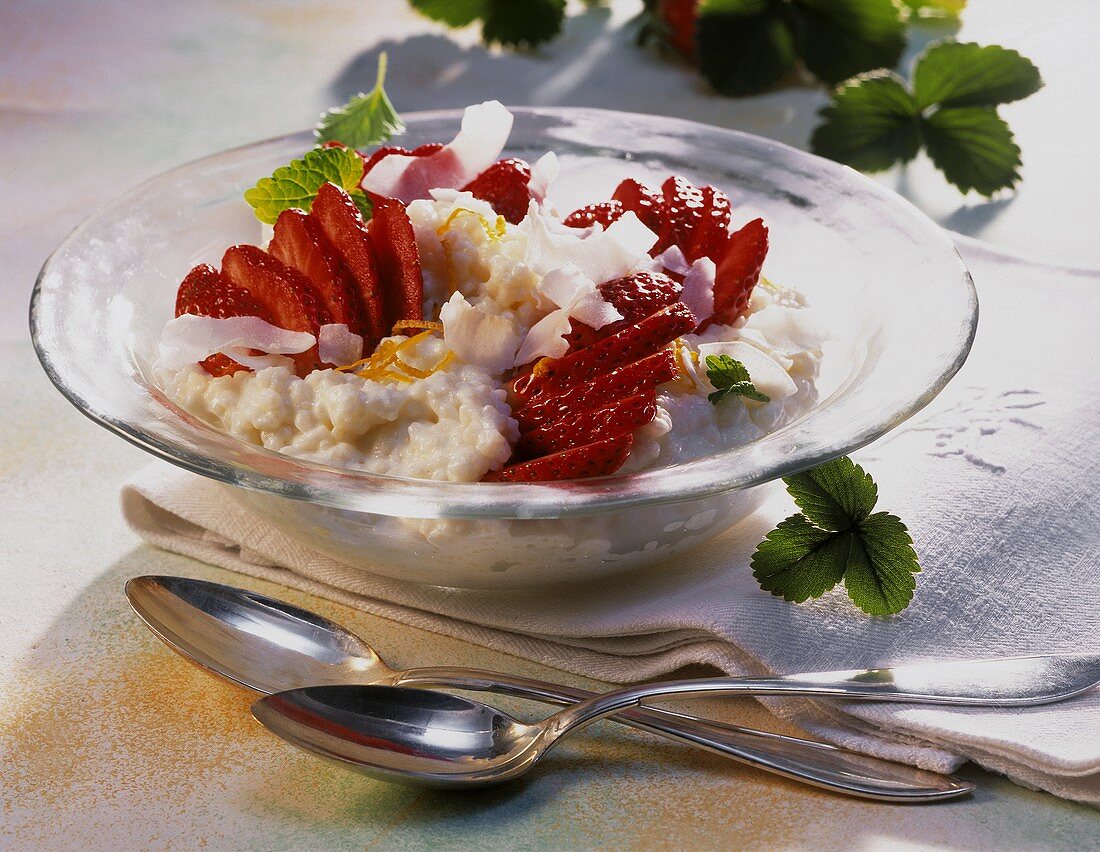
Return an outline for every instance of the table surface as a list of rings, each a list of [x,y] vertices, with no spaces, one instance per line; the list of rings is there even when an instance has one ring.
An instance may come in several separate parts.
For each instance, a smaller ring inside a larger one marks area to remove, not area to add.
[[[124,3],[63,1],[49,4],[8,2],[0,10],[0,181],[8,210],[0,224],[0,379],[8,393],[0,429],[0,586],[7,592],[0,616],[0,845],[23,848],[352,848],[710,847],[1079,848],[1096,845],[1100,830],[1097,811],[1024,789],[970,766],[959,773],[980,784],[973,799],[934,807],[887,806],[840,798],[602,723],[554,751],[541,771],[518,783],[474,794],[449,795],[384,785],[315,761],[270,737],[248,718],[249,693],[211,678],[171,654],[137,623],[121,595],[125,579],[142,573],[173,573],[246,584],[320,611],[362,633],[395,665],[447,663],[495,668],[587,686],[605,686],[490,650],[407,627],[143,546],[124,526],[117,507],[118,486],[148,458],[81,417],[47,384],[26,337],[25,310],[33,275],[51,248],[96,205],[164,168],[223,148],[304,127],[324,108],[369,85],[378,48],[391,51],[391,93],[400,109],[451,107],[494,96],[511,103],[570,104],[663,112],[745,129],[802,146],[809,129],[805,109],[822,102],[817,90],[790,90],[741,102],[711,98],[686,70],[634,52],[623,26],[638,6],[628,2],[571,19],[561,40],[535,56],[512,56],[478,50],[474,33],[449,34],[409,13],[405,1]],[[1092,237],[1100,202],[1093,145],[1097,80],[1081,73],[1100,24],[1086,2],[1060,2],[1057,20],[1039,4],[972,2],[960,37],[1012,45],[1039,62],[1049,87],[1008,111],[1025,154],[1025,185],[1017,195],[989,203],[951,195],[923,163],[884,177],[944,224],[1014,251],[1070,265],[1100,267],[1100,248]],[[698,710],[738,723],[794,732],[754,702],[699,702]],[[515,704],[532,719],[540,710]]]

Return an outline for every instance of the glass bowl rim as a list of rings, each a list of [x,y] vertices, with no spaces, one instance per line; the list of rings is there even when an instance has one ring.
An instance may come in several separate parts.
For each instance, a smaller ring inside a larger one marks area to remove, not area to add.
[[[44,262],[32,290],[29,314],[31,340],[46,375],[63,396],[88,418],[150,454],[183,469],[233,486],[352,511],[404,517],[525,519],[556,518],[701,499],[760,485],[813,467],[867,445],[919,412],[943,389],[963,365],[972,347],[978,320],[977,294],[970,274],[949,235],[905,199],[853,169],[755,134],[683,119],[594,108],[508,106],[513,115],[530,117],[562,115],[642,121],[673,130],[723,134],[743,149],[765,149],[772,156],[810,162],[824,174],[849,182],[895,207],[923,229],[925,237],[953,255],[959,280],[965,291],[965,318],[954,341],[954,351],[927,388],[894,403],[881,417],[831,443],[809,442],[785,457],[766,464],[756,460],[734,475],[723,469],[731,453],[760,446],[789,427],[765,435],[746,445],[670,467],[561,483],[470,483],[416,479],[327,466],[256,447],[289,469],[307,476],[282,476],[253,470],[197,453],[155,433],[99,410],[69,382],[42,339],[41,287],[54,259],[97,221],[156,181],[210,160],[274,144],[302,141],[307,149],[314,139],[312,131],[299,131],[252,142],[197,158],[148,178],[98,208],[73,229]],[[402,116],[408,126],[439,120],[458,122],[462,109],[412,112]],[[843,408],[843,398],[829,408]],[[812,415],[813,408],[791,426]]]

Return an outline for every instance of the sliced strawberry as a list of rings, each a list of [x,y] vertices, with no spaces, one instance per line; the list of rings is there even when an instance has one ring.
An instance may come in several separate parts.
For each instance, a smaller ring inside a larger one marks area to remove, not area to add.
[[[288,209],[281,212],[274,227],[274,235],[268,250],[274,257],[305,275],[313,285],[328,315],[328,322],[346,324],[353,333],[362,333],[362,307],[356,287],[335,249],[316,220],[300,210]]]
[[[645,271],[602,283],[598,288],[603,298],[611,304],[623,315],[623,319],[602,327],[597,330],[577,321],[572,321],[572,330],[566,339],[574,349],[581,348],[630,326],[661,309],[679,301],[683,289],[680,284],[663,274]]]
[[[549,363],[538,375],[534,375],[522,390],[517,387],[517,393],[527,399],[534,393],[555,392],[584,383],[597,376],[651,355],[676,338],[695,329],[697,322],[689,309],[680,302],[661,310],[633,325],[583,348],[571,352]]]
[[[522,458],[532,458],[551,454],[592,443],[603,438],[631,432],[653,420],[657,411],[655,390],[651,388],[629,397],[617,400],[602,408],[572,413],[563,418],[522,435],[516,447],[517,454]]]
[[[673,174],[662,184],[663,202],[663,216],[657,243],[650,252],[655,256],[673,245],[679,246],[686,254],[697,226],[703,219],[704,201],[702,191],[685,178]]]
[[[653,390],[659,385],[672,380],[678,375],[678,369],[672,350],[663,349],[651,355],[557,394],[537,395],[529,399],[513,413],[523,433],[534,430],[568,416],[601,408],[613,401],[627,398],[646,390]]]
[[[623,214],[624,210],[623,205],[617,201],[610,201],[588,205],[572,212],[562,221],[567,227],[584,228],[599,224],[606,228]]]
[[[207,264],[200,264],[192,269],[178,288],[175,312],[176,317],[186,314],[219,318],[243,316],[258,316],[270,322],[270,317],[247,290],[234,286],[214,268]],[[201,365],[211,375],[217,377],[251,370],[223,354],[217,353],[202,360]]]
[[[608,475],[618,470],[626,462],[633,439],[631,433],[624,433],[589,444],[506,467],[500,470],[491,472],[484,477],[483,482],[526,482],[559,481]]]
[[[364,352],[373,352],[379,341],[390,333],[390,326],[386,325],[385,312],[377,262],[365,224],[355,203],[344,190],[331,183],[327,183],[320,188],[312,205],[309,217],[314,220],[335,251],[350,276],[363,310],[361,327],[364,340]]]
[[[704,205],[701,219],[696,226],[689,245],[683,248],[686,259],[690,262],[705,256],[717,261],[721,256],[728,242],[731,207],[729,199],[722,191],[710,186],[704,186],[701,190]]]
[[[700,325],[700,330],[712,324],[728,325],[742,315],[748,304],[752,290],[757,284],[768,249],[768,230],[761,219],[755,219],[730,236],[724,253],[717,262],[714,290],[714,314]]]
[[[398,199],[380,199],[375,202],[369,232],[377,260],[388,333],[398,320],[422,320],[423,304],[423,283],[418,249],[412,224],[404,205]]]
[[[620,202],[625,210],[634,212],[646,226],[656,233],[660,231],[663,215],[663,198],[661,194],[633,179],[628,178],[621,181],[612,196],[613,200]]]
[[[323,320],[317,297],[309,280],[298,271],[287,266],[261,249],[248,245],[236,245],[225,251],[222,262],[222,275],[233,285],[246,290],[256,300],[267,315],[271,323],[287,330],[307,332],[316,335]],[[308,351],[294,356],[297,376],[304,376],[320,365],[316,345]]]
[[[515,158],[509,158],[498,161],[482,172],[462,189],[489,203],[497,213],[513,224],[518,224],[526,215],[531,197],[528,187],[531,179],[531,168],[525,161]]]
[[[380,160],[391,154],[398,154],[408,156],[428,156],[437,152],[444,147],[441,143],[427,143],[410,150],[397,146],[383,146],[374,151],[366,160],[364,166],[364,175],[368,173]]]

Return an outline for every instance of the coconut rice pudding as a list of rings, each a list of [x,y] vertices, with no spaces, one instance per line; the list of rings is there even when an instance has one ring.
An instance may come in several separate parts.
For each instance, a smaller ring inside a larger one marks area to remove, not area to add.
[[[452,482],[568,480],[677,464],[751,442],[798,417],[813,405],[824,333],[802,296],[762,278],[768,231],[760,219],[744,224],[721,192],[672,175],[657,189],[626,179],[611,198],[564,214],[546,199],[558,167],[552,151],[532,165],[501,157],[512,118],[497,102],[468,107],[459,135],[448,144],[380,150],[363,157],[362,200],[331,182],[320,189],[310,208],[280,211],[266,249],[238,245],[227,250],[220,270],[202,264],[184,280],[158,352],[157,376],[170,400],[234,437],[298,458],[381,474]]]

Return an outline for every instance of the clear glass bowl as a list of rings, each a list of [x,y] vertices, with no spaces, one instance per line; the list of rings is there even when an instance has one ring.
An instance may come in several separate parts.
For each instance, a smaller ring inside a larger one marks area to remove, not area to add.
[[[563,175],[550,194],[562,210],[608,198],[615,184],[627,174],[657,182],[673,171],[726,190],[733,202],[735,224],[762,214],[771,230],[768,278],[803,292],[834,335],[825,351],[820,399],[810,413],[758,441],[685,464],[640,473],[558,484],[447,483],[370,474],[294,459],[227,436],[173,406],[152,381],[150,363],[163,323],[171,317],[177,285],[191,265],[217,262],[228,244],[261,241],[260,227],[240,195],[258,179],[312,146],[308,132],[274,139],[211,156],[154,178],[97,212],[74,231],[44,264],[31,301],[31,331],[39,357],[52,382],[87,416],[153,455],[225,484],[228,492],[295,538],[364,572],[438,585],[473,588],[537,585],[590,578],[661,560],[726,530],[757,507],[763,483],[856,449],[887,432],[926,405],[958,370],[967,356],[976,326],[977,302],[970,277],[948,236],[906,202],[850,169],[761,138],[680,120],[589,109],[518,109],[508,154],[532,159],[551,149],[562,158]],[[460,111],[413,114],[403,145],[450,139],[458,128]]]

